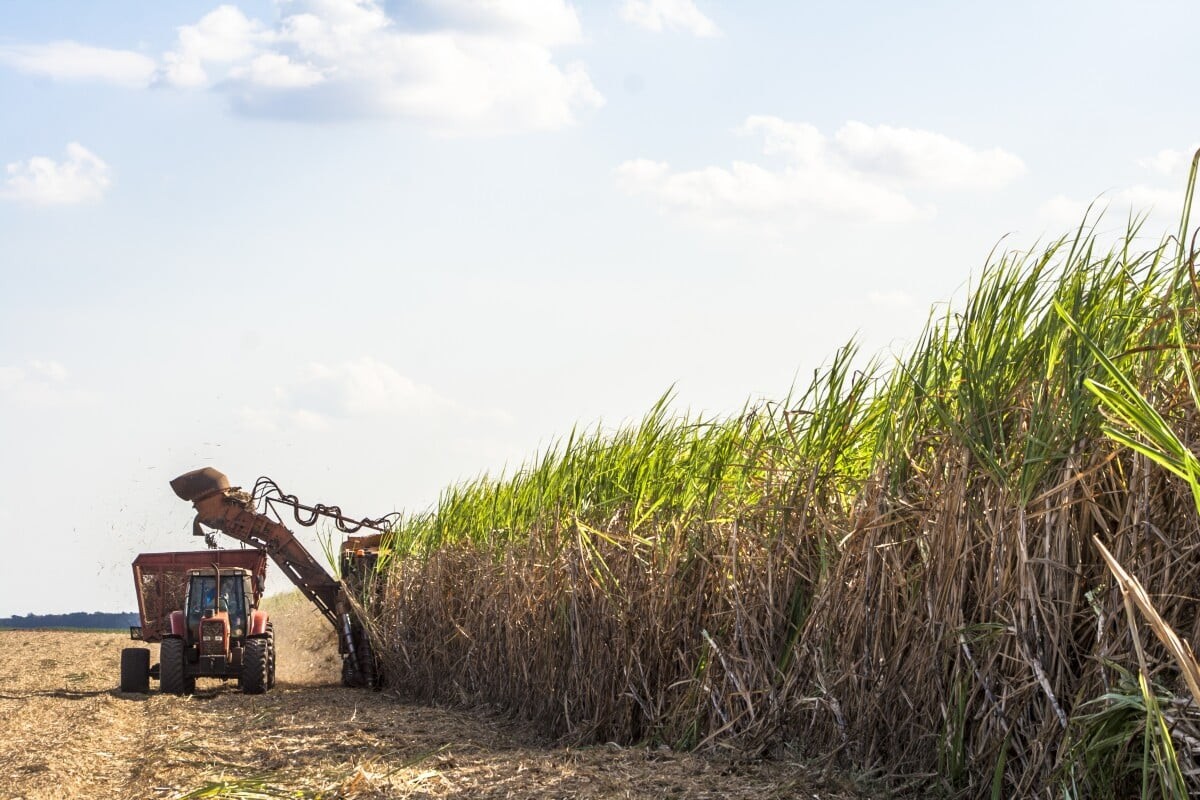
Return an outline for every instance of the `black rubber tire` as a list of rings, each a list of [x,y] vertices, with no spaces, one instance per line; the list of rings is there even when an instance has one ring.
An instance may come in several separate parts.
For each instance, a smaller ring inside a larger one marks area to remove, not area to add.
[[[182,695],[188,694],[194,691],[194,677],[190,680],[186,677],[184,655],[185,648],[183,640],[177,637],[169,637],[163,639],[160,646],[160,687],[162,692],[167,694]]]
[[[130,693],[149,693],[150,650],[146,648],[140,647],[123,648],[121,655],[120,670],[120,691]]]
[[[244,646],[240,685],[242,692],[246,694],[262,694],[269,688],[268,681],[268,641],[266,637],[247,639]]]
[[[268,671],[267,688],[274,688],[276,681],[276,643],[273,622],[268,622],[266,628],[267,632],[268,650]]]

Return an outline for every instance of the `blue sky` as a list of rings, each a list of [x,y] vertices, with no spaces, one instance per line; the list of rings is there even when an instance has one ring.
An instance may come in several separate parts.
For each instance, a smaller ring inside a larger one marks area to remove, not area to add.
[[[189,508],[169,493],[168,479],[195,466],[214,465],[243,486],[268,473],[288,491],[362,515],[428,507],[448,482],[514,465],[575,425],[635,418],[673,385],[679,408],[731,414],[750,398],[780,396],[855,335],[867,353],[900,351],[919,332],[932,304],[958,297],[999,239],[1018,247],[1067,232],[1097,196],[1110,206],[1105,226],[1119,229],[1130,208],[1147,211],[1153,239],[1173,225],[1200,122],[1194,87],[1199,6],[1189,2],[833,3],[694,0],[288,0],[233,3],[7,0],[0,21],[0,368],[0,524],[11,563],[0,582],[0,614],[132,608],[128,566],[137,551],[191,548]],[[42,562],[52,557],[62,587],[47,591]]]

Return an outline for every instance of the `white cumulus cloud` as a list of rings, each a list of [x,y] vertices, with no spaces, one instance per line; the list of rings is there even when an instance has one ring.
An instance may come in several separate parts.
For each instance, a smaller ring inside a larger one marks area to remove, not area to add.
[[[301,380],[286,392],[290,403],[296,408],[329,417],[347,417],[384,413],[407,413],[427,411],[445,402],[430,387],[420,384],[401,374],[389,365],[369,357],[362,358],[333,365],[309,363]]]
[[[370,357],[363,357],[335,364],[310,362],[290,385],[276,387],[273,407],[266,408],[243,408],[240,413],[243,423],[251,429],[274,430],[285,424],[307,430],[327,430],[339,422],[361,417],[392,416],[424,417],[436,412],[455,408],[455,404],[439,395],[434,389],[403,375],[386,363]]]
[[[0,196],[36,205],[67,205],[99,200],[111,183],[109,165],[78,142],[67,144],[65,160],[56,161],[49,157],[39,156],[7,164],[5,170],[6,176]]]
[[[38,45],[14,45],[0,46],[0,63],[5,63],[20,71],[64,81],[94,81],[130,87],[143,87],[149,84],[157,68],[154,59],[133,51],[94,47],[72,41],[59,41]]]
[[[860,122],[849,121],[836,133],[834,145],[847,162],[863,173],[887,176],[909,183],[948,188],[972,187],[993,188],[1006,185],[1025,172],[1025,166],[1019,157],[998,148],[978,150],[938,133],[883,125],[872,127]]]
[[[1152,156],[1136,159],[1138,166],[1150,175],[1147,181],[1111,188],[1089,201],[1059,194],[1042,203],[1037,212],[1038,219],[1045,224],[1057,228],[1077,227],[1086,217],[1093,222],[1103,215],[1109,225],[1124,224],[1132,217],[1145,217],[1147,222],[1146,230],[1170,229],[1179,223],[1184,201],[1183,179],[1189,169],[1199,144],[1181,150],[1163,149]],[[1158,181],[1170,182],[1170,186],[1161,185]]]
[[[295,380],[275,388],[272,402],[263,405],[243,407],[238,413],[243,425],[249,429],[272,432],[287,428],[315,431],[329,430],[363,420],[380,421],[387,418],[406,424],[423,425],[435,420],[469,421],[504,424],[511,421],[504,413],[493,409],[475,409],[441,394],[433,388],[404,375],[387,363],[367,356],[332,364],[314,362],[307,364]]]
[[[288,56],[277,53],[265,53],[255,57],[246,65],[238,67],[230,71],[230,77],[266,89],[296,89],[314,86],[324,81],[325,77],[320,71],[309,65],[292,61]]]
[[[548,46],[572,44],[582,41],[582,29],[577,10],[560,0],[426,0],[427,4],[434,8],[448,20],[468,32],[486,35],[500,35]]]
[[[811,124],[787,121],[771,116],[750,116],[738,130],[741,134],[761,138],[763,154],[781,160],[782,166],[735,162],[729,167],[712,166],[696,170],[676,171],[668,163],[642,159],[627,161],[616,170],[619,184],[630,194],[649,198],[664,210],[698,217],[708,224],[724,227],[786,227],[826,219],[895,223],[932,217],[935,208],[910,196],[913,190],[995,189],[1019,177],[1026,169],[1019,158],[1000,149],[980,150],[933,132],[848,122],[830,138]]]
[[[554,130],[574,123],[579,113],[604,104],[581,63],[558,63],[554,50],[582,41],[578,12],[562,0],[423,0],[433,21],[427,28],[415,29],[392,17],[378,0],[285,0],[273,27],[248,18],[234,6],[221,6],[194,25],[181,28],[177,48],[164,57],[163,82],[182,87],[211,86],[228,94],[235,108],[245,114],[313,119],[377,116],[415,120],[443,133],[498,133],[526,130]]]
[[[73,43],[0,47],[0,61],[22,71],[69,79],[94,79],[134,86],[153,86],[222,92],[234,110],[247,115],[307,120],[385,117],[415,121],[434,131],[451,134],[487,134],[564,128],[605,103],[582,62],[562,59],[559,52],[584,41],[578,13],[566,0],[416,0],[390,14],[384,0],[277,0],[278,17],[271,23],[252,18],[236,5],[222,4],[194,22],[178,28],[174,45],[157,60],[128,51],[101,49]]]
[[[1200,150],[1200,143],[1195,143],[1190,147],[1182,150],[1168,149],[1163,149],[1152,156],[1137,159],[1137,164],[1144,169],[1165,176],[1185,175],[1198,148]]]
[[[230,5],[223,5],[205,15],[196,24],[179,27],[176,48],[164,55],[159,79],[168,84],[181,87],[203,87],[210,83],[209,68],[248,62],[272,39],[262,24],[246,17],[240,9]]]
[[[620,10],[620,15],[625,21],[642,28],[656,32],[667,30],[689,33],[699,37],[710,37],[719,36],[721,32],[717,25],[697,8],[693,0],[625,0]]]

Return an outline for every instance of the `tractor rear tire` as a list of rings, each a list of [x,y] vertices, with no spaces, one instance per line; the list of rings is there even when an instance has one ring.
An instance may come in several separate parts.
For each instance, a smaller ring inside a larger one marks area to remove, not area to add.
[[[185,650],[183,639],[175,637],[163,638],[160,647],[160,683],[161,691],[166,694],[183,695],[193,693],[195,685],[195,679],[186,677]]]
[[[268,638],[246,639],[244,648],[240,684],[242,692],[246,694],[262,694],[269,688]]]
[[[120,691],[128,693],[140,693],[145,694],[149,692],[150,651],[146,648],[140,647],[124,648],[121,653],[120,672]]]

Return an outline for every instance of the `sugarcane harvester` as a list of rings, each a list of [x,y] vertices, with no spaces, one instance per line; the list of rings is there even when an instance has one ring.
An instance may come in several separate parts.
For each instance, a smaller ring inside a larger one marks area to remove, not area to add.
[[[201,468],[175,478],[169,484],[180,499],[192,502],[197,513],[193,526],[193,535],[204,536],[209,547],[216,547],[215,540],[204,528],[214,529],[253,548],[264,551],[334,627],[343,661],[342,680],[345,685],[378,688],[382,679],[381,669],[360,617],[365,590],[372,586],[382,536],[398,523],[398,514],[355,520],[347,519],[338,506],[304,505],[295,496],[285,494],[270,478],[259,478],[251,495],[230,484],[226,476],[213,468]],[[297,523],[310,527],[322,519],[331,520],[342,533],[353,534],[365,528],[377,531],[372,535],[350,536],[343,542],[339,552],[340,581],[331,576],[278,518],[278,505],[290,507]],[[255,500],[274,513],[276,519],[255,509]]]

